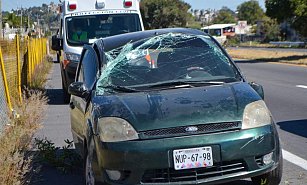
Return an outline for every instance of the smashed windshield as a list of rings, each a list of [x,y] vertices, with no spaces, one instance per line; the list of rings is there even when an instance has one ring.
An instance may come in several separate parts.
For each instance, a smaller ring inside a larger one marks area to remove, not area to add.
[[[100,15],[90,15],[84,16],[70,17],[66,18],[66,22],[67,28],[66,33],[67,41],[69,45],[79,46],[83,46],[84,44],[91,43],[91,40],[96,40],[96,39],[130,32],[141,31],[141,27],[139,17],[137,14],[104,14]]]
[[[225,83],[239,81],[240,77],[237,70],[217,45],[213,41],[209,36],[199,36],[174,33],[170,33],[157,36],[133,43],[127,43],[124,47],[118,48],[106,53],[107,59],[107,64],[102,68],[102,73],[97,83],[97,89],[98,93],[103,93],[105,88],[112,87],[142,88],[151,87],[155,84],[175,82],[178,81],[208,82],[217,81]]]

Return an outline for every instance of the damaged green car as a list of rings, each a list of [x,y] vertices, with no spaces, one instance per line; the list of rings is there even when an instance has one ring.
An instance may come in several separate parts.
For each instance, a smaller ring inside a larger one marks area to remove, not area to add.
[[[261,86],[255,83],[248,83],[238,68],[220,45],[210,36],[198,30],[176,28],[130,33],[97,40],[93,45],[84,47],[77,71],[76,81],[70,85],[69,90],[72,96],[70,105],[71,111],[71,126],[75,144],[77,150],[84,159],[86,184],[127,184],[131,185],[140,184],[162,185],[209,184],[226,183],[240,179],[251,178],[253,182],[258,185],[270,184],[275,185],[280,183],[282,175],[282,155],[277,132],[271,114],[263,100],[263,91]]]

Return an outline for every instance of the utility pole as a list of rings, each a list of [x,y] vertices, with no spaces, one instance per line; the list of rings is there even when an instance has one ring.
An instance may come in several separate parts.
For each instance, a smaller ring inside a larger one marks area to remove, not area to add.
[[[30,25],[30,12],[28,12],[28,21],[27,22],[28,26],[28,30],[31,30]]]
[[[37,29],[39,33],[39,38],[41,38],[41,34],[40,23],[39,15],[37,13]]]
[[[20,26],[19,31],[20,29],[20,35],[22,33],[23,23],[22,24],[23,18],[22,6],[18,7],[17,5],[17,16],[20,16]],[[19,15],[19,11],[20,9],[20,13]]]
[[[0,30],[1,34],[0,32],[0,38],[3,38],[4,31],[2,29],[2,0],[0,0]]]
[[[21,27],[19,28],[21,28],[20,32],[22,32],[19,34],[22,34],[23,23],[22,20],[23,16],[22,7],[22,5],[20,11],[21,9]]]

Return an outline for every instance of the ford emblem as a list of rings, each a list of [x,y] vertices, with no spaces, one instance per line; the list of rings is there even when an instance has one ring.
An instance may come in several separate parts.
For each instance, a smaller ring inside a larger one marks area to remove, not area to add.
[[[194,126],[189,126],[191,127],[188,127],[184,130],[187,132],[194,132],[198,131],[198,128]]]

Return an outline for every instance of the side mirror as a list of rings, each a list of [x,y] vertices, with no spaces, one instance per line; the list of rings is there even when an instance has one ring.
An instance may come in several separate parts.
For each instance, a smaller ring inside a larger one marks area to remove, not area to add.
[[[88,97],[90,93],[88,89],[85,86],[83,82],[73,82],[73,84],[72,82],[68,88],[68,93],[75,96],[83,98],[87,98]]]
[[[62,40],[60,37],[59,39],[59,35],[53,35],[52,38],[52,48],[51,46],[52,50],[56,51],[59,51],[63,49]]]
[[[254,82],[250,82],[249,84],[259,95],[263,100],[264,98],[264,94],[263,87],[260,85]]]

